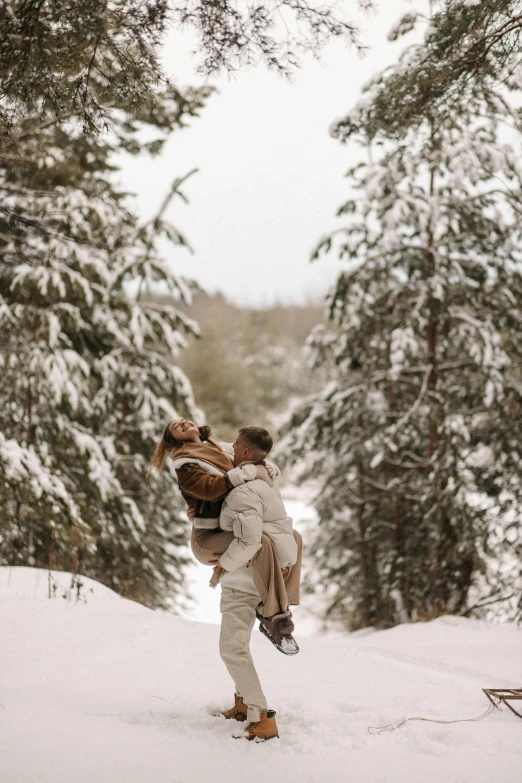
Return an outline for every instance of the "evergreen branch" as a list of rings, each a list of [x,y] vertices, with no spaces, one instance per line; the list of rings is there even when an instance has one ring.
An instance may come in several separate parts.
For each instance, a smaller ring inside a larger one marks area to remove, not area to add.
[[[92,68],[94,64],[100,41],[99,35],[93,48],[93,52],[87,67],[87,71],[85,80],[84,99],[84,104],[86,104],[89,92],[89,83],[91,75]],[[104,9],[106,11],[106,5]]]
[[[379,526],[392,531],[396,532],[397,528],[396,524],[391,523],[384,520],[381,520],[377,518],[373,518],[375,519],[372,519],[372,524]]]
[[[474,611],[492,605],[510,600],[518,595],[516,591],[506,596],[500,596],[494,599],[493,596],[498,595],[501,591],[500,587],[489,595],[485,601],[481,599],[476,603],[470,607],[461,612],[460,615],[466,617]]]
[[[34,158],[28,157],[29,156],[16,155],[5,153],[0,152],[0,160],[14,161],[19,162],[26,162],[34,164]]]
[[[358,497],[350,490],[346,487],[344,491],[347,497],[352,504],[358,506],[364,506],[368,499]]]
[[[497,40],[514,31],[522,27],[522,14],[512,18],[492,33],[486,34],[478,41],[474,45],[476,46],[486,40],[492,38]]]
[[[15,138],[7,137],[7,140],[11,143],[18,143],[27,139],[38,135],[49,128],[66,121],[74,117],[79,117],[78,110],[64,115],[56,117],[52,120],[42,125]]]
[[[449,362],[442,362],[441,364],[437,364],[437,372],[443,372],[470,366],[476,366],[478,362],[471,360],[464,359],[460,360],[453,360]],[[430,365],[421,365],[417,367],[401,367],[401,373],[410,374],[422,374],[430,371]],[[397,380],[404,380],[399,377]],[[384,377],[387,377],[387,372]]]
[[[18,238],[14,235],[1,232],[0,234],[0,238],[6,242],[10,243],[16,241]],[[4,254],[11,252],[7,249],[1,249],[0,251]]]
[[[51,190],[36,190],[28,187],[26,188],[9,184],[11,183],[3,182],[0,185],[0,190],[4,190],[8,192],[21,195],[42,196],[54,196],[56,195],[55,191]]]
[[[107,245],[103,243],[99,243],[84,239],[68,235],[50,228],[42,221],[35,218],[29,218],[13,209],[0,205],[0,211],[16,222],[33,229],[42,236],[47,236],[73,243],[79,246],[91,247],[98,249],[107,249]],[[22,191],[25,195],[57,195],[53,192],[40,192],[29,189]],[[14,239],[20,241],[21,237],[17,235]],[[3,252],[13,252],[4,249]],[[0,184],[0,191],[4,186]]]
[[[156,215],[147,225],[151,225],[151,231],[149,231],[149,238],[145,246],[145,256],[142,262],[144,265],[149,259],[154,246],[155,238],[153,231],[158,229],[162,218],[174,196],[179,195],[186,202],[186,197],[179,190],[180,186],[185,182],[193,175],[199,171],[195,168],[183,176],[175,179],[169,191],[162,202]],[[143,282],[144,278],[141,277],[136,299],[136,301],[140,301]],[[146,227],[142,227],[139,232],[141,232]]]
[[[385,485],[370,478],[359,472],[358,473],[358,478],[365,483],[375,488],[388,493],[390,490],[390,485]]]
[[[404,467],[410,469],[421,469],[432,468],[432,462],[415,454],[410,450],[406,450],[397,461],[390,456],[386,456],[385,460],[388,464],[400,467]],[[403,456],[407,456],[414,461],[409,463],[402,460]]]
[[[434,365],[431,364],[427,367],[418,397],[414,403],[401,419],[394,425],[390,433],[396,433],[400,427],[401,427],[408,421],[418,408],[425,395],[431,374],[434,370]]]
[[[403,468],[407,470],[413,470],[430,469],[432,468],[432,464],[428,462],[421,464],[417,462],[411,462],[400,460],[394,460],[390,457],[386,457],[384,460],[385,463],[392,466],[397,467]]]

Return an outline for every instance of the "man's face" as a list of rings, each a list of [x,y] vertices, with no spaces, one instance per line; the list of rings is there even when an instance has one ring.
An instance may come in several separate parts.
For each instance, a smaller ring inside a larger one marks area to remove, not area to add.
[[[234,458],[233,462],[234,466],[238,466],[240,464],[244,461],[250,458],[250,449],[244,441],[242,436],[238,435],[233,445],[234,454]]]
[[[197,426],[193,421],[181,419],[171,424],[170,431],[174,438],[179,441],[195,441],[200,440],[199,431]]]

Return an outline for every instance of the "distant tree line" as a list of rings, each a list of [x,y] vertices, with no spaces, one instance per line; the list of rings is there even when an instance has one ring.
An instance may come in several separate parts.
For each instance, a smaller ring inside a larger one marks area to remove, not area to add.
[[[181,366],[191,379],[197,404],[205,411],[207,422],[214,426],[221,440],[233,440],[239,427],[249,424],[259,424],[275,431],[281,419],[293,402],[317,386],[319,378],[309,365],[303,350],[305,339],[313,324],[323,317],[324,303],[302,305],[278,305],[261,309],[236,307],[221,296],[208,296],[203,294],[195,297],[193,305],[186,312],[200,324],[200,338],[189,337],[190,346],[181,359]]]

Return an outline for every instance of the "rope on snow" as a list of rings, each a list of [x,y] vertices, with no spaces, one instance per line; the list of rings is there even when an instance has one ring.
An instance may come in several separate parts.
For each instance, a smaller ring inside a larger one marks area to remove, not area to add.
[[[385,726],[378,727],[368,726],[368,732],[373,735],[380,735],[387,732],[392,732],[400,728],[406,723],[410,721],[420,721],[431,722],[441,724],[448,724],[464,722],[474,722],[482,720],[490,714],[493,710],[497,708],[496,704],[492,703],[488,708],[481,716],[467,719],[446,720],[432,719],[421,717],[410,717],[405,719],[397,725],[389,724]]]

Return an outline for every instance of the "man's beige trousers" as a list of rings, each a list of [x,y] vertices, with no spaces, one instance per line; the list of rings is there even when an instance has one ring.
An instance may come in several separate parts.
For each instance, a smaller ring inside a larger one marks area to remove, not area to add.
[[[229,673],[235,684],[235,692],[243,698],[244,703],[248,705],[248,713],[247,718],[249,722],[259,721],[261,711],[267,709],[267,702],[256,671],[250,650],[250,640],[252,631],[256,618],[256,608],[260,600],[259,596],[249,594],[244,592],[222,587],[222,593],[220,607],[222,617],[219,647],[221,657]]]

